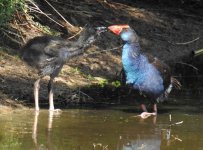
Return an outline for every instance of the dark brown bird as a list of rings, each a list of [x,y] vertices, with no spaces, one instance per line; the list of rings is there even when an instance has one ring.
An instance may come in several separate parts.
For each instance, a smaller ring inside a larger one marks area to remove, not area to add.
[[[46,76],[50,76],[50,79],[48,85],[49,107],[49,111],[54,111],[53,90],[53,86],[54,78],[58,75],[66,61],[81,54],[83,54],[84,50],[88,48],[96,39],[100,34],[101,33],[105,31],[105,28],[99,27],[94,29],[92,28],[85,28],[83,32],[81,34],[77,41],[68,41],[59,37],[50,36],[46,36],[36,37],[28,41],[26,45],[23,47],[21,52],[22,58],[28,65],[37,69],[38,71],[39,78],[35,81],[34,86],[35,111],[39,111],[39,90],[40,86],[39,84],[41,79]]]

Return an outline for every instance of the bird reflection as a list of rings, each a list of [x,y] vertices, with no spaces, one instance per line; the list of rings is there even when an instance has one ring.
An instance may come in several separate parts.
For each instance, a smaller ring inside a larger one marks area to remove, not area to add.
[[[122,137],[120,137],[119,142],[120,148],[117,148],[117,150],[151,150],[159,150],[160,148],[161,143],[161,139],[159,134],[151,134],[149,137],[149,135],[153,129],[156,124],[157,118],[157,116],[151,116],[151,117],[147,119],[147,120],[140,117],[139,117],[135,120],[139,119],[138,123],[143,124],[143,128],[140,128],[139,132],[134,134],[136,135],[133,138],[127,137],[127,139],[122,139]],[[145,128],[144,125],[147,122],[151,122],[152,127],[150,128]]]
[[[139,130],[139,132],[134,134],[136,135],[133,137],[128,137],[122,138],[124,137],[120,136],[117,148],[117,150],[159,150],[165,147],[169,147],[172,143],[172,142],[177,141],[182,142],[182,141],[177,135],[173,135],[172,133],[172,129],[170,125],[169,126],[168,128],[164,128],[164,129],[160,127],[160,128],[155,127],[156,125],[157,120],[157,116],[153,116],[153,117],[146,120],[146,119],[139,118],[139,123],[142,124],[143,124],[143,128]],[[146,129],[144,126],[144,124],[146,124],[146,122],[151,122],[152,125],[149,129],[148,125]],[[152,130],[156,130],[156,132],[154,135],[154,131]]]
[[[36,150],[40,149],[40,150],[42,149],[49,149],[47,150],[51,149],[52,145],[51,147],[51,137],[53,122],[54,116],[58,116],[56,117],[60,116],[60,112],[49,111],[48,119],[47,130],[45,131],[48,131],[44,134],[46,134],[47,144],[47,148],[46,147],[45,148],[43,144],[39,144],[38,141],[38,125],[40,112],[39,111],[35,111],[34,117],[33,128],[32,133],[32,137],[35,147],[35,149],[38,149]]]

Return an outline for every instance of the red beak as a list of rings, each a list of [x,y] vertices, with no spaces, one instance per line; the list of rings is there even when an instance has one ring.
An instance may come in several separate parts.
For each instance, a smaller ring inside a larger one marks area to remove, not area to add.
[[[120,34],[124,27],[125,28],[129,28],[129,25],[125,24],[127,25],[113,25],[108,27],[108,29],[112,31],[114,34],[119,35],[120,35]]]

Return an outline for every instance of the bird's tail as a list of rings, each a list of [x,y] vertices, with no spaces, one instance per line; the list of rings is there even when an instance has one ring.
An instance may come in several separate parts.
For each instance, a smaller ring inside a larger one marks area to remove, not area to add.
[[[168,96],[170,93],[173,87],[176,89],[180,90],[181,88],[181,84],[176,78],[172,77],[171,78],[171,83],[167,89],[165,91],[157,100],[157,102],[161,102],[165,101],[168,97]]]
[[[175,77],[171,77],[171,82],[173,86],[174,87],[179,90],[180,90],[182,85],[181,84]]]

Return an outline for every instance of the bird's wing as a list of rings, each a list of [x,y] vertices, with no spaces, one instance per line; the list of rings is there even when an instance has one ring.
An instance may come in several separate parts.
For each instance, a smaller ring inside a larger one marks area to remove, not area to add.
[[[171,72],[169,66],[167,65],[163,62],[157,58],[152,56],[152,55],[145,53],[145,55],[148,59],[149,63],[153,65],[160,73],[162,78],[163,78],[164,86],[166,88],[170,85],[171,81]]]
[[[60,40],[50,40],[48,44],[47,44],[43,50],[45,54],[49,56],[50,57],[58,57],[60,52],[60,48],[61,49],[65,47],[67,47],[65,42],[64,42]]]

